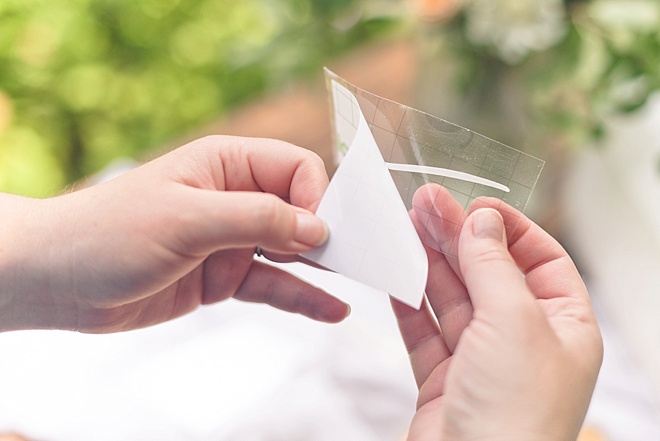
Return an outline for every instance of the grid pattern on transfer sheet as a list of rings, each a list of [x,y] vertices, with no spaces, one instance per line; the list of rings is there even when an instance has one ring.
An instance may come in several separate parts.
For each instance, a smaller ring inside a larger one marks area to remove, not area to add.
[[[335,173],[316,211],[317,216],[325,220],[330,231],[330,236],[325,244],[310,251],[302,256],[329,269],[383,291],[415,308],[421,304],[426,283],[428,267],[427,256],[406,209],[368,126],[355,101],[354,114],[348,106],[344,114],[350,118],[357,117],[357,129],[345,156]],[[351,100],[356,100],[345,90]]]
[[[399,171],[391,171],[391,175],[408,210],[412,208],[413,195],[423,184],[436,183],[445,188],[463,209],[460,216],[437,218],[434,210],[427,209],[425,243],[446,253],[454,254],[457,234],[471,204],[477,198],[485,196],[493,198],[482,202],[497,209],[501,200],[521,211],[525,209],[543,167],[543,161],[472,131],[414,109],[367,92],[326,71],[332,97],[336,139],[340,151],[350,144],[358,125],[358,112],[362,111],[385,161],[390,163],[420,165],[453,170],[494,181],[508,187],[508,192],[489,186],[450,177]],[[430,237],[429,232],[434,230],[432,223],[444,225],[443,231],[451,236],[441,239]],[[355,109],[355,102],[346,93],[353,93],[361,109]],[[507,232],[511,235],[516,225],[507,225]]]

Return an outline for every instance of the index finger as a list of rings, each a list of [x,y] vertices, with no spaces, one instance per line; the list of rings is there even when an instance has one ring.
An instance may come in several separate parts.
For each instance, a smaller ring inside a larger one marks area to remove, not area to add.
[[[260,191],[274,194],[296,206],[315,211],[328,185],[328,179],[323,162],[319,156],[308,150],[283,141],[261,138],[249,138],[226,136],[210,136],[192,142],[173,152],[178,160],[186,160],[187,156],[193,156],[197,164],[184,172],[187,183],[201,188],[231,191]],[[194,154],[190,155],[190,149],[195,150]]]
[[[473,310],[469,295],[461,279],[456,258],[443,253],[431,247],[428,239],[424,245],[427,255],[429,268],[426,289],[426,294],[430,305],[436,317],[450,352],[454,351],[458,343],[460,336],[471,320]],[[432,208],[436,215],[432,215],[415,205],[410,214],[411,220],[421,238],[428,235],[429,229],[433,231],[433,237],[439,237],[438,241],[432,244],[449,244],[453,242],[453,237],[448,241],[440,238],[446,230],[446,226],[443,222],[437,206],[433,203]],[[442,205],[442,207],[452,207],[464,217],[463,208],[454,201],[454,204]],[[429,187],[429,190],[438,190],[438,194],[443,194],[441,187],[434,185]],[[434,193],[425,191],[423,199],[428,195]]]

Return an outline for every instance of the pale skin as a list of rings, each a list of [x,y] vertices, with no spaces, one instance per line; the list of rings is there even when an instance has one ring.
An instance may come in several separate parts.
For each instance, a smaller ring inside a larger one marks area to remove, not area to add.
[[[214,136],[192,142],[107,183],[45,200],[0,195],[2,211],[13,215],[0,217],[0,329],[54,328],[96,333],[123,331],[152,325],[186,314],[201,305],[218,302],[231,297],[250,302],[262,302],[325,322],[338,322],[349,314],[348,306],[318,289],[284,272],[254,260],[255,247],[260,246],[268,254],[284,259],[309,250],[325,241],[328,233],[324,223],[313,214],[329,181],[321,159],[311,152],[280,141]]]
[[[430,186],[417,193],[411,216],[420,235],[431,233],[446,254],[427,247],[430,267],[426,301],[419,311],[394,301],[393,305],[404,341],[408,349],[419,392],[417,408],[409,433],[409,441],[444,440],[575,440],[587,411],[602,359],[603,350],[600,332],[592,311],[587,291],[572,261],[563,248],[549,235],[519,212],[496,200],[485,198],[474,202],[467,218],[458,204],[440,186]],[[454,230],[453,223],[462,224],[459,241],[453,242],[441,236]]]
[[[313,214],[329,182],[321,161],[315,154],[280,141],[215,136],[192,142],[107,183],[44,200],[0,194],[0,331],[27,329],[63,329],[94,333],[118,332],[150,326],[186,314],[199,306],[233,298],[250,302],[260,302],[326,322],[339,322],[348,315],[350,307],[319,289],[253,258],[257,245],[272,259],[289,260],[327,241],[328,231],[324,223]],[[394,302],[394,308],[419,388],[418,410],[411,424],[410,440],[574,440],[586,411],[602,357],[602,343],[585,288],[568,255],[551,237],[515,210],[497,203],[495,209],[476,210],[466,221],[461,207],[439,186],[419,193],[411,217],[422,237],[434,236],[436,246],[457,259],[427,247],[429,261],[428,302],[418,311]],[[463,222],[459,243],[445,240],[456,229],[441,218]],[[476,202],[474,209],[494,203],[485,200]],[[442,216],[428,217],[442,208]]]

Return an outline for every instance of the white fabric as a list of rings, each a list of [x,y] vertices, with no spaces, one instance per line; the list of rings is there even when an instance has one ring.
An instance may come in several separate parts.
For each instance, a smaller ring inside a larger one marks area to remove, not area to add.
[[[113,335],[89,335],[51,331],[25,331],[0,334],[0,431],[16,431],[34,439],[47,441],[184,440],[319,440],[400,440],[414,411],[416,392],[407,356],[396,327],[387,296],[335,274],[309,269],[303,269],[316,283],[350,301],[353,314],[341,325],[326,325],[264,306],[231,301],[200,309],[180,319],[148,329]]]

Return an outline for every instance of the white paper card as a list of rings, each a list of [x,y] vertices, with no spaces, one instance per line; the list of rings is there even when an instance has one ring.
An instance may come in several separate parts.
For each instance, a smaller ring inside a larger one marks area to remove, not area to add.
[[[419,308],[423,299],[428,270],[428,263],[425,250],[408,214],[407,210],[365,119],[361,111],[357,110],[358,115],[353,114],[357,130],[346,155],[338,167],[321,202],[316,214],[327,222],[331,236],[326,244],[303,255],[308,259],[336,272],[389,294],[412,307]],[[332,82],[334,92],[341,91],[343,96],[354,101],[353,109],[359,109],[357,102],[351,93],[338,83]]]

